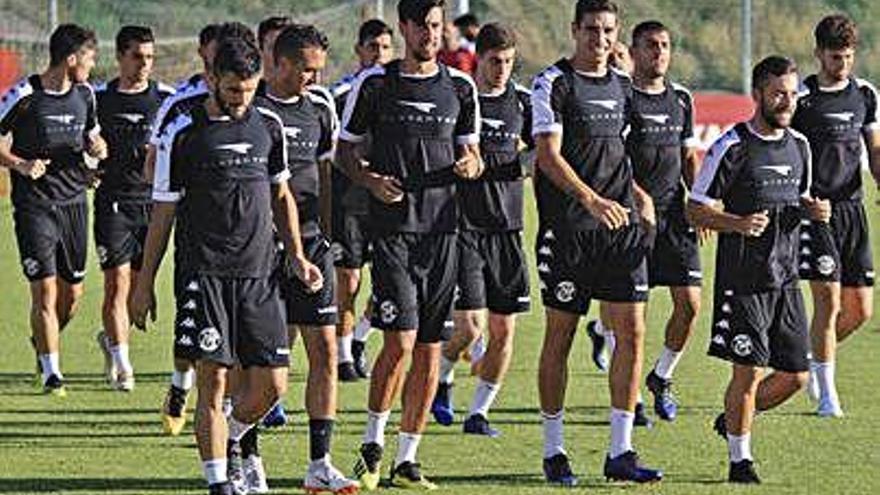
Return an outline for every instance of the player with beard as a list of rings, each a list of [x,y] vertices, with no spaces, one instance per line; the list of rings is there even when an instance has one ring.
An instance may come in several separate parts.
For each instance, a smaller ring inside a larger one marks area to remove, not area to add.
[[[798,90],[797,68],[792,60],[772,55],[758,63],[752,73],[752,95],[756,108],[751,120],[738,124],[719,138],[708,152],[689,198],[686,214],[693,225],[719,232],[715,277],[712,337],[708,354],[732,363],[732,375],[725,395],[725,412],[716,419],[716,430],[727,438],[730,460],[728,480],[733,483],[761,483],[754,468],[751,450],[751,431],[755,411],[776,407],[796,393],[807,379],[809,344],[806,316],[798,278],[799,230],[803,218],[827,223],[832,211],[829,201],[810,198],[811,156],[806,137],[789,128],[796,106]],[[762,378],[762,367],[775,370]]]

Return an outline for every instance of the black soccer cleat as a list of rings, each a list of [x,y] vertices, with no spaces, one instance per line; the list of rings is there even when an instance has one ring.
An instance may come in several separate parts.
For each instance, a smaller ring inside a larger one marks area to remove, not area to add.
[[[361,378],[366,379],[370,377],[370,372],[371,372],[366,353],[366,344],[357,340],[353,340],[351,346],[352,354],[354,361],[354,369]]]
[[[755,470],[753,460],[745,459],[739,462],[730,462],[728,480],[730,483],[745,484],[760,484],[761,481]]]
[[[209,486],[209,495],[235,495],[232,486],[229,482],[223,482],[221,483],[216,483]]]
[[[358,382],[361,378],[359,374],[357,373],[353,363],[351,362],[344,362],[338,364],[338,381],[346,383]]]
[[[587,332],[592,344],[591,356],[594,363],[599,370],[604,372],[608,370],[609,364],[608,359],[605,354],[606,344],[606,338],[596,328],[598,321],[596,320],[589,320],[586,326]]]
[[[491,438],[495,438],[501,435],[500,431],[492,427],[489,422],[488,419],[481,414],[474,414],[467,418],[463,425],[463,433],[468,434],[486,436]]]
[[[573,473],[567,456],[560,452],[552,457],[543,459],[543,470],[547,483],[559,485],[565,487],[573,487],[578,485],[578,479]]]
[[[63,380],[58,375],[52,374],[46,380],[43,385],[43,394],[50,395],[57,397],[66,397],[67,395],[66,389]]]
[[[634,414],[634,418],[633,422],[634,426],[639,427],[644,427],[649,429],[653,428],[654,424],[652,420],[646,415],[644,404],[640,402],[636,404]]]
[[[720,413],[715,419],[713,423],[713,429],[722,439],[727,440],[727,435],[726,418],[725,413]]]
[[[376,490],[379,484],[381,463],[383,452],[383,447],[377,443],[363,443],[358,451],[358,457],[353,468],[354,477],[361,483],[361,487],[368,491]]]
[[[649,483],[662,481],[663,475],[662,471],[649,468],[642,466],[636,453],[631,450],[613,459],[607,456],[604,467],[604,475],[607,480],[616,481],[630,481],[638,483]]]

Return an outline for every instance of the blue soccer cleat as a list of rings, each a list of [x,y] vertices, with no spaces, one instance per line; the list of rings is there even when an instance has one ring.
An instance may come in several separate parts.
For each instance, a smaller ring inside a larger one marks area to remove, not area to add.
[[[638,456],[635,452],[629,451],[613,459],[607,456],[604,467],[604,474],[607,480],[614,481],[630,481],[638,483],[648,483],[661,481],[663,477],[662,471],[644,467],[640,464]]]
[[[646,379],[646,385],[649,390],[654,396],[654,411],[661,420],[673,422],[677,415],[677,404],[671,392],[672,381],[660,378],[652,369]]]
[[[262,421],[263,426],[268,428],[281,427],[287,424],[289,419],[283,406],[281,403],[277,403],[264,417]]]
[[[559,485],[565,487],[573,487],[578,485],[578,479],[572,472],[568,458],[565,454],[561,453],[552,457],[543,459],[543,469],[547,483]]]
[[[450,426],[454,421],[455,416],[454,407],[452,401],[452,383],[447,384],[441,382],[439,385],[431,406],[431,411],[438,424],[445,426]]]

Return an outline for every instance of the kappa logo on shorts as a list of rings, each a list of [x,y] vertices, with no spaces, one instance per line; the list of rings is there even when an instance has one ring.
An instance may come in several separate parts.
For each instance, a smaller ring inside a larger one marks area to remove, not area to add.
[[[33,258],[25,258],[22,262],[22,264],[25,274],[29,276],[35,276],[39,272],[40,268],[40,262]]]
[[[182,328],[192,329],[196,328],[196,324],[194,319],[192,318],[186,318],[179,323],[179,327]]]
[[[731,314],[732,312],[732,308],[730,304],[726,302],[722,304],[721,308],[721,312],[727,314]]]
[[[801,251],[801,255],[805,256],[809,256],[812,255],[812,251],[809,247],[805,246],[804,246]]]
[[[571,302],[574,298],[576,290],[576,287],[574,283],[570,281],[563,281],[558,284],[555,291],[555,295],[556,299],[560,302],[565,303]]]
[[[186,287],[186,291],[192,292],[196,292],[200,290],[200,287],[197,281],[193,280],[191,281],[190,281]]]
[[[548,274],[552,271],[546,262],[543,262],[537,265],[537,271],[540,273]]]
[[[824,276],[828,276],[832,274],[836,267],[835,261],[832,256],[828,255],[821,255],[817,260],[817,269],[820,274]]]
[[[545,233],[543,237],[546,240],[555,240],[556,238],[554,233],[552,229],[548,229]]]
[[[107,262],[108,258],[108,251],[106,247],[99,244],[96,248],[97,256],[98,254],[99,261],[101,264],[105,264]]]
[[[553,252],[551,248],[545,245],[540,247],[538,253],[543,256],[549,256],[547,257],[553,256]]]
[[[191,347],[194,345],[191,337],[187,334],[183,335],[178,339],[177,344],[183,347]]]
[[[753,351],[753,346],[752,339],[747,335],[743,334],[739,334],[734,337],[731,343],[732,351],[737,355],[741,357],[745,357],[751,355]]]
[[[872,280],[875,278],[875,272],[873,271],[867,271],[866,273],[865,271],[865,276],[867,279]]]
[[[221,341],[221,336],[218,330],[213,327],[208,327],[201,330],[198,337],[200,348],[206,352],[214,352],[220,347]]]
[[[723,330],[730,330],[730,325],[728,320],[724,319],[723,319],[719,321],[718,321],[715,326],[720,329]]]
[[[726,345],[726,341],[723,335],[717,334],[719,335],[715,335],[712,339],[712,343],[715,345],[723,347]]]
[[[195,300],[194,299],[190,299],[183,305],[183,309],[192,311],[196,309],[197,309],[197,304]]]
[[[399,314],[398,308],[394,302],[390,300],[386,300],[381,303],[379,307],[381,321],[386,324],[390,324],[396,320]]]

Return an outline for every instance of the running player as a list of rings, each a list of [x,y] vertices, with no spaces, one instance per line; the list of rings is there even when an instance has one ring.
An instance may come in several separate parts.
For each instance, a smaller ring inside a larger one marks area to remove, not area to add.
[[[109,158],[100,163],[101,183],[95,195],[95,210],[94,233],[99,260],[104,273],[104,302],[102,308],[103,329],[96,337],[105,357],[105,376],[115,390],[130,391],[134,388],[134,370],[129,358],[129,332],[128,299],[140,268],[143,245],[149,220],[150,186],[143,176],[147,140],[154,117],[163,100],[174,93],[173,88],[150,79],[154,60],[154,38],[152,30],[147,27],[129,25],[121,28],[116,37],[116,56],[119,69],[118,77],[96,88],[98,120],[109,149]]]
[[[798,279],[798,248],[801,219],[806,216],[827,223],[831,210],[829,201],[810,198],[811,155],[807,138],[788,128],[796,107],[798,88],[797,68],[792,60],[772,55],[753,68],[752,95],[757,110],[751,120],[737,125],[718,139],[707,154],[686,206],[688,217],[694,225],[719,232],[715,277],[712,337],[708,354],[732,362],[732,376],[725,396],[725,413],[716,420],[716,429],[727,436],[730,458],[729,481],[733,483],[760,483],[753,465],[750,434],[755,411],[775,407],[797,392],[807,379],[809,344],[806,316]],[[762,379],[762,369],[766,367],[776,370]]]
[[[369,319],[370,309],[368,303],[359,321],[355,323],[355,302],[361,286],[361,271],[369,257],[370,248],[367,233],[369,191],[355,184],[340,170],[335,167],[332,171],[332,223],[337,286],[337,304],[340,316],[337,327],[338,345],[338,375],[340,380],[346,382],[369,378],[369,365],[365,350],[366,343],[373,329]],[[384,65],[393,58],[392,29],[380,19],[370,19],[360,26],[357,43],[354,48],[359,64],[358,71],[344,77],[330,88],[339,113],[343,110],[348,96],[360,72],[375,65]]]
[[[872,317],[874,272],[867,215],[863,204],[862,165],[863,144],[867,149],[871,168],[880,180],[880,119],[877,90],[871,83],[852,75],[858,41],[857,27],[851,19],[841,15],[832,15],[823,19],[815,28],[815,55],[819,62],[819,73],[806,78],[792,126],[807,135],[815,158],[812,191],[814,197],[831,200],[832,206],[831,223],[814,222],[805,224],[801,245],[801,277],[810,281],[814,310],[811,326],[812,348],[810,395],[819,402],[817,412],[821,417],[838,417],[843,415],[835,383],[835,361],[837,344],[847,338]]]
[[[294,274],[311,290],[319,290],[323,282],[319,269],[307,261],[300,238],[296,203],[287,185],[289,174],[283,125],[276,113],[251,106],[260,77],[260,53],[254,44],[234,38],[220,42],[209,78],[212,96],[204,103],[178,115],[163,132],[158,152],[153,197],[155,202],[145,251],[143,289],[152,296],[155,276],[177,209],[181,218],[182,235],[188,245],[184,289],[190,297],[178,298],[178,322],[188,318],[196,323],[176,344],[196,360],[199,392],[195,426],[204,470],[212,495],[233,493],[227,470],[235,471],[236,458],[227,458],[227,443],[237,442],[286,390],[289,345],[277,280],[272,274],[274,261],[273,225],[284,241]],[[228,368],[239,363],[247,386],[241,388],[228,422],[222,408]],[[143,326],[145,313],[135,315]],[[147,309],[155,312],[155,297]]]
[[[699,169],[698,141],[694,135],[694,112],[693,99],[687,89],[665,78],[670,64],[672,42],[669,30],[658,21],[648,21],[635,26],[632,35],[631,53],[634,64],[633,81],[632,121],[627,140],[627,154],[632,158],[636,186],[649,194],[655,210],[654,245],[648,259],[649,286],[669,286],[673,309],[666,326],[664,346],[646,380],[647,387],[654,396],[654,411],[662,420],[673,421],[677,414],[677,405],[671,393],[672,376],[695,325],[700,304],[702,275],[696,229],[689,226],[685,218],[685,187],[690,188]]]
[[[444,0],[400,0],[398,4],[399,28],[406,45],[405,57],[361,72],[345,108],[339,146],[340,164],[350,177],[371,189],[370,226],[374,251],[372,266],[374,325],[385,331],[383,347],[372,369],[367,426],[355,471],[366,490],[377,488],[384,443],[384,431],[397,390],[403,389],[403,409],[398,440],[398,450],[391,474],[392,486],[430,490],[437,487],[421,475],[416,453],[436,389],[441,341],[448,339],[452,329],[451,315],[456,275],[456,176],[473,179],[481,174],[482,164],[479,155],[479,102],[475,85],[468,75],[436,63],[444,19]],[[368,157],[362,145],[369,132],[372,138]],[[410,372],[404,377],[404,363],[410,357]]]
[[[294,24],[283,29],[274,41],[275,72],[268,80],[265,93],[256,102],[257,108],[265,108],[279,115],[284,127],[291,176],[288,184],[297,201],[302,240],[307,258],[321,270],[325,283],[320,291],[314,293],[284,265],[282,293],[287,305],[287,325],[300,327],[309,362],[306,390],[306,407],[309,418],[310,460],[304,483],[306,492],[354,493],[358,488],[357,482],[346,479],[330,462],[330,445],[335,421],[337,397],[336,355],[337,347],[335,325],[338,319],[333,279],[333,258],[329,242],[321,229],[321,219],[330,215],[322,207],[321,199],[328,196],[331,161],[338,132],[338,123],[334,105],[310,90],[325,65],[328,41],[324,34],[312,26]]]
[[[94,64],[97,42],[93,32],[76,24],[64,24],[55,29],[49,40],[50,62],[44,73],[31,75],[17,83],[0,99],[0,135],[11,135],[11,140],[3,139],[0,145],[0,165],[11,170],[12,199],[15,230],[23,272],[30,284],[31,302],[30,314],[31,342],[37,355],[44,392],[58,396],[66,395],[60,364],[60,334],[72,319],[83,293],[88,233],[88,213],[86,191],[91,175],[85,165],[83,154],[102,160],[107,157],[107,146],[100,134],[94,94],[87,81]]]
[[[481,154],[487,170],[478,181],[462,181],[459,185],[460,229],[458,241],[458,294],[454,316],[455,328],[453,336],[443,347],[438,390],[431,411],[439,424],[450,425],[454,419],[451,390],[453,385],[454,367],[464,351],[483,335],[480,326],[481,313],[488,309],[488,346],[477,367],[479,379],[463,429],[465,433],[495,437],[500,433],[488,423],[488,412],[498,393],[512,356],[516,314],[528,311],[530,302],[527,263],[522,247],[523,209],[523,179],[532,146],[530,92],[510,80],[516,57],[516,35],[509,27],[492,23],[482,27],[476,39],[478,61],[476,81],[480,94],[481,124]]]
[[[649,291],[646,261],[646,233],[636,217],[653,217],[651,201],[634,201],[633,172],[625,150],[623,132],[628,125],[632,91],[629,77],[609,67],[607,62],[617,39],[619,24],[617,4],[607,0],[578,0],[571,28],[576,47],[572,57],[557,62],[536,76],[533,91],[533,132],[537,146],[536,196],[539,214],[537,258],[541,271],[542,297],[546,310],[546,331],[540,360],[539,389],[544,429],[544,470],[547,481],[570,486],[577,483],[564,448],[563,431],[563,412],[567,375],[567,361],[579,318],[588,312],[591,299],[601,300],[601,317],[614,332],[616,341],[609,378],[611,395],[611,439],[604,467],[605,478],[641,482],[660,481],[663,472],[641,466],[631,441],[640,376],[645,328],[645,305]]]

